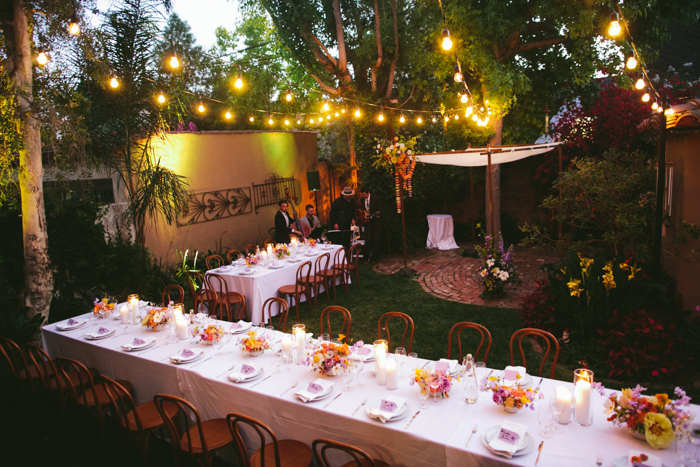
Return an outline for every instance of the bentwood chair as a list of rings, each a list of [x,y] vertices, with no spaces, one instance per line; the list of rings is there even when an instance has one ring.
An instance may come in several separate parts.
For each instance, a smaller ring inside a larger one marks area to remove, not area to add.
[[[541,377],[547,357],[554,346],[554,351],[549,378],[554,379],[557,361],[560,349],[557,339],[550,333],[546,331],[534,328],[525,328],[517,331],[511,337],[509,346],[510,350],[510,364],[514,366],[513,342],[517,339],[523,366],[527,368],[526,360],[522,345],[522,341],[524,337],[529,336],[534,347],[536,341],[540,338],[544,340],[547,346],[542,359],[538,374]]]
[[[212,419],[202,422],[199,414],[196,408],[186,400],[175,396],[158,394],[153,397],[155,405],[168,430],[173,450],[175,466],[180,466],[180,458],[184,455],[207,467],[211,466],[212,455],[232,443],[233,439],[225,419]],[[175,406],[181,422],[176,425],[173,417],[169,416],[170,405]]]
[[[185,297],[184,289],[179,285],[175,284],[171,284],[166,286],[162,294],[162,302],[164,306],[168,306],[169,302],[172,301],[175,303],[184,303]],[[173,299],[171,296],[172,292],[174,297],[176,295],[177,299]]]
[[[215,254],[207,256],[206,261],[207,270],[216,269],[217,269],[225,264],[223,258],[218,255]]]
[[[343,248],[339,248],[334,255],[334,265],[333,267],[323,270],[322,273],[333,286],[334,294],[334,300],[337,300],[336,285],[339,277],[340,278],[345,287],[346,294],[348,291],[347,283],[345,280],[345,274],[342,268],[336,268],[335,266],[344,264],[346,259],[346,250]],[[326,286],[327,289],[330,286]]]
[[[28,370],[26,360],[24,354],[19,346],[15,342],[8,338],[0,336],[0,351],[4,359],[7,363],[13,380],[17,383],[23,383],[39,376],[37,373],[32,374],[30,370]]]
[[[198,291],[202,290],[205,281],[204,276],[200,273],[196,271],[187,271],[186,274],[187,282],[190,292],[190,296],[194,302],[196,295]]]
[[[350,456],[352,460],[342,465],[342,467],[389,467],[389,464],[379,460],[373,459],[363,451],[355,446],[328,439],[321,439],[313,440],[312,447],[313,454],[317,463],[322,467],[333,467],[327,457],[327,450],[335,450],[344,452]]]
[[[263,243],[264,248],[267,249],[267,246],[270,245],[274,248],[273,249],[275,248],[276,244],[274,240],[272,239],[265,239]]]
[[[337,334],[341,334],[345,335],[345,342],[350,343],[350,336],[351,322],[352,320],[350,312],[345,308],[338,306],[329,306],[322,311],[320,319],[320,334],[324,334],[324,318],[325,320],[328,334],[332,337],[334,335],[331,329],[330,315],[334,312],[343,316],[343,324]]]
[[[218,299],[219,319],[234,322],[241,320],[250,321],[248,314],[245,298],[243,295],[237,292],[230,292],[223,295]],[[225,312],[225,316],[221,315]]]
[[[233,261],[243,257],[244,256],[239,250],[233,249],[227,252],[226,256],[229,263],[229,264],[233,263]],[[235,258],[232,257],[235,255]]]
[[[246,244],[245,250],[247,255],[255,254],[257,246],[256,244],[248,244],[247,246]]]
[[[487,362],[488,357],[492,343],[491,335],[487,328],[479,324],[468,322],[462,322],[454,325],[449,332],[448,341],[448,347],[447,358],[451,359],[452,338],[455,331],[456,333],[459,352],[459,362],[462,362],[463,356],[461,334],[462,331],[468,329],[475,329],[480,334],[481,340],[475,352],[473,353],[475,361],[480,361]],[[486,339],[488,340],[483,359],[479,360],[479,355]]]
[[[401,347],[405,347],[407,350],[407,354],[411,352],[412,344],[414,333],[414,324],[412,318],[406,314],[399,312],[387,312],[381,316],[378,322],[378,339],[382,339],[382,330],[385,330],[389,348],[388,350],[392,353],[392,349],[389,325],[389,321],[393,318],[399,319],[403,321],[405,325],[405,329],[401,341]],[[407,336],[408,338],[408,345],[405,345]]]
[[[362,244],[358,243],[352,245],[345,256],[345,261],[340,263],[336,262],[333,267],[340,270],[344,273],[344,280],[346,291],[347,293],[347,287],[351,274],[355,273],[358,289],[360,289],[358,266]]]
[[[194,301],[194,310],[198,313],[201,307],[204,310],[201,312],[206,312],[207,314],[216,313],[219,298],[218,294],[214,291],[210,289],[201,289],[195,294]]]
[[[103,375],[101,379],[110,400],[110,421],[115,423],[120,433],[121,448],[119,452],[120,456],[124,451],[127,440],[134,439],[139,443],[142,465],[146,467],[149,447],[148,442],[151,433],[165,426],[165,422],[158,411],[154,402],[149,401],[137,406],[130,393],[119,383]],[[178,414],[176,405],[165,403],[164,407],[166,415],[170,420]]]
[[[223,321],[223,308],[222,297],[229,294],[228,284],[223,275],[212,273],[207,273],[205,276],[205,288],[216,292],[217,296],[217,302],[214,308],[208,308],[208,314],[217,314]]]
[[[288,303],[284,299],[277,297],[271,297],[264,302],[262,309],[263,322],[270,323],[271,325],[273,316],[278,316],[278,323],[277,330],[286,333],[286,325],[289,309]],[[273,314],[276,308],[277,313]]]
[[[330,253],[324,253],[316,258],[314,265],[315,274],[309,276],[309,285],[313,288],[314,302],[314,307],[317,307],[317,297],[321,285],[324,285],[327,294],[328,302],[330,303],[328,276],[326,272],[329,267],[330,257]]]
[[[238,456],[240,465],[244,467],[262,466],[289,467],[307,467],[311,465],[313,458],[312,450],[304,443],[294,440],[278,440],[270,428],[256,419],[235,413],[229,413],[226,419]],[[248,450],[242,432],[242,427],[248,427],[246,439],[250,440],[255,439],[259,440],[260,447],[248,458]],[[269,436],[271,442],[266,442]]]
[[[307,261],[302,263],[297,270],[295,284],[283,286],[278,289],[278,294],[286,295],[294,299],[297,313],[297,321],[300,321],[298,308],[300,299],[302,295],[306,295],[310,310],[313,312],[309,295],[309,278],[312,266],[311,261]]]

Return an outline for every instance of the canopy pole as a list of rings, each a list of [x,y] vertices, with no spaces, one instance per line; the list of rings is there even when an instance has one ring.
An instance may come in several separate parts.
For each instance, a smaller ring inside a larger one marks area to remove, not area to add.
[[[665,112],[669,107],[667,98],[664,96],[661,103],[661,112],[657,114],[659,127],[657,143],[657,166],[656,199],[654,231],[654,237],[652,263],[653,278],[656,282],[660,282],[663,270],[661,265],[662,259],[662,242],[664,211],[666,172],[666,124],[667,122]]]
[[[562,174],[562,145],[559,145],[558,150],[558,158],[559,178]],[[559,201],[560,205],[559,210],[559,214],[561,214],[562,187],[560,180],[559,187]],[[560,239],[562,235],[562,221],[560,217],[558,224],[558,239]],[[559,143],[561,140],[561,138],[558,138]]]
[[[400,180],[399,184],[401,204],[402,209],[401,210],[402,235],[403,245],[403,254],[404,270],[408,270],[407,261],[406,236],[405,225],[405,210],[406,206],[404,202],[403,195],[403,182],[404,181]]]
[[[487,172],[487,179],[489,195],[489,206],[490,226],[490,230],[491,236],[494,240],[496,237],[494,230],[494,224],[493,201],[493,187],[492,172],[491,153],[491,149],[488,145],[488,150],[487,157],[488,155]]]
[[[473,173],[473,167],[470,167],[469,173],[470,181],[470,194],[471,216],[471,221],[472,241],[476,241],[475,228],[475,220],[474,197]]]

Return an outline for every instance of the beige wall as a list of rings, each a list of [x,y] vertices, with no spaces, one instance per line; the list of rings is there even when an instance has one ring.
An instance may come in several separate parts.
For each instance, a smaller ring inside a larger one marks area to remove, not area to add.
[[[243,131],[239,132],[210,132],[170,134],[156,142],[157,151],[165,165],[189,179],[193,193],[249,187],[252,207],[249,213],[185,226],[167,225],[163,221],[149,225],[146,241],[147,247],[160,259],[171,264],[180,259],[179,252],[198,250],[204,252],[211,250],[243,249],[247,243],[259,242],[269,237],[268,229],[274,226],[274,215],[278,209],[277,204],[261,207],[256,215],[252,183],[261,184],[273,173],[285,178],[293,175],[300,183],[302,193],[296,208],[315,201],[313,193],[308,191],[306,172],[314,170],[314,166],[318,161],[316,132],[306,131]]]

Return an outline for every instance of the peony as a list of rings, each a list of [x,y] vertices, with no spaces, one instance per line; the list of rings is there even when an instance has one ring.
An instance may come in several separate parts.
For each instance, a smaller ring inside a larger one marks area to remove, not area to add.
[[[442,377],[440,381],[440,387],[442,392],[449,392],[451,388],[451,384],[450,379]]]
[[[645,434],[647,442],[655,449],[661,449],[668,448],[674,439],[674,431],[670,420],[665,415],[656,413],[647,413],[644,419]]]

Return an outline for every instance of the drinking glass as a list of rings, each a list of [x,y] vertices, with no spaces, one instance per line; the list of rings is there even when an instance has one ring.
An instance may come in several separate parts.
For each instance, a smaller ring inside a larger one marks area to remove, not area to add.
[[[267,326],[266,327],[266,331],[265,335],[268,340],[274,338],[275,333],[275,329],[273,325],[269,325]]]
[[[220,356],[222,355],[221,350],[224,344],[224,342],[223,338],[219,338],[221,339],[215,339],[213,345],[216,350],[215,356]]]
[[[440,404],[440,402],[437,398],[437,392],[438,394],[440,388],[440,384],[438,380],[434,380],[430,382],[430,387],[431,391],[433,394],[433,398],[431,402],[431,405],[435,405],[436,406]]]
[[[233,335],[231,332],[225,331],[223,338],[224,341],[226,346],[228,346],[233,337]],[[227,355],[233,353],[229,350],[228,350],[222,354]]]
[[[482,381],[482,380],[486,375],[486,366],[485,362],[476,362],[475,364],[475,368],[477,380],[480,385]]]
[[[402,380],[407,380],[404,370],[403,372],[403,366],[405,365],[407,356],[406,353],[406,349],[403,347],[398,347],[395,349],[395,353],[398,365],[399,379]]]
[[[126,332],[125,332],[129,324],[127,320],[127,322],[120,321],[120,328],[123,330],[122,335],[126,334]]]
[[[167,328],[167,332],[169,332],[174,338],[173,342],[167,341],[163,344],[165,345],[176,344],[178,339],[177,332],[177,324],[174,318],[168,323]]]
[[[324,333],[319,336],[319,340],[322,342],[330,342],[330,336],[328,333]]]
[[[357,382],[354,386],[355,388],[360,389],[364,387],[364,386],[359,380],[360,373],[361,373],[364,367],[364,362],[361,358],[359,359],[354,361],[354,370],[357,376]]]
[[[544,438],[548,439],[553,437],[553,433],[548,429],[554,422],[554,418],[549,404],[540,404],[538,411],[538,422],[543,428],[543,430],[539,431],[539,435]]]
[[[563,434],[564,430],[559,426],[559,416],[565,409],[565,401],[557,397],[557,392],[553,391],[550,396],[549,401],[550,408],[553,415],[553,426],[551,430],[553,434]]]
[[[341,344],[340,340],[336,338],[332,339],[331,339],[330,343],[331,341],[332,344],[339,345]]]
[[[423,410],[429,409],[430,405],[426,403],[427,400],[429,396],[429,389],[430,388],[426,387],[425,391],[421,390],[419,392],[419,398],[422,402],[420,403],[418,407]]]
[[[344,384],[345,382],[345,386],[343,389],[344,392],[349,392],[353,390],[353,387],[349,385],[353,378],[353,370],[349,367],[348,367],[342,372],[341,377]]]
[[[290,362],[292,361],[293,357],[291,353],[287,354],[283,353],[282,356],[285,367],[285,372],[289,372],[291,371]]]
[[[273,356],[273,365],[274,369],[273,374],[278,375],[282,373],[280,369],[281,364],[282,366],[283,360],[283,356],[281,352],[279,353],[275,352]]]
[[[676,437],[675,450],[679,457],[680,461],[676,463],[676,467],[689,467],[697,465],[694,459],[696,447],[692,441],[693,441],[689,434],[685,433],[681,433]]]

